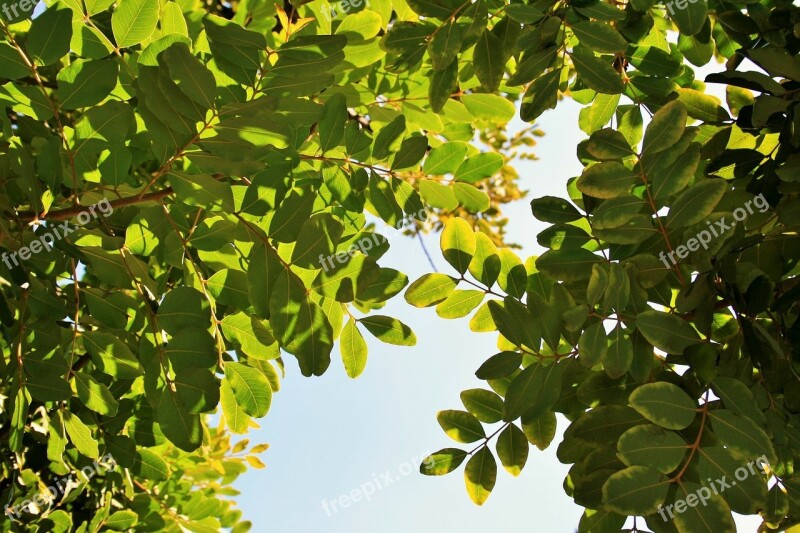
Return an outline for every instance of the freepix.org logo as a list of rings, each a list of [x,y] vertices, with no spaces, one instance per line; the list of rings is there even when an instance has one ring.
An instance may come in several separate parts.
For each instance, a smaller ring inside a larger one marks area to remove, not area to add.
[[[26,261],[43,250],[49,251],[54,247],[56,242],[64,238],[75,230],[75,227],[71,227],[69,223],[65,221],[59,225],[51,226],[46,232],[38,234],[36,239],[30,242],[27,246],[23,246],[10,254],[3,252],[0,256],[0,260],[5,264],[7,268],[12,269],[12,262],[14,266],[20,266],[20,263]],[[106,217],[113,213],[113,207],[107,198],[103,198],[101,201],[94,205],[88,206],[86,210],[79,213],[76,218],[77,227],[81,227],[98,218],[97,210]]]
[[[48,509],[61,497],[66,497],[72,489],[79,487],[81,483],[90,481],[96,475],[116,466],[116,461],[109,453],[79,470],[83,478],[74,473],[69,476],[58,479],[51,486],[47,487],[47,492],[41,492],[37,494],[30,500],[25,500],[17,505],[5,509],[5,514],[10,518],[18,520],[23,513],[40,514]]]
[[[39,1],[40,0],[0,0],[0,9],[6,22],[12,24],[31,17]]]

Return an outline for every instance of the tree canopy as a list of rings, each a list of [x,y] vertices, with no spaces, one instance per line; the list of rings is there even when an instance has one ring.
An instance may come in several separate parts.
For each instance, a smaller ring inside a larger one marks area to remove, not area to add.
[[[393,345],[415,346],[415,332],[380,309],[397,295],[446,319],[469,317],[472,332],[497,332],[497,349],[475,373],[488,387],[462,392],[463,409],[440,411],[437,418],[447,436],[468,446],[442,449],[423,462],[421,473],[442,476],[463,466],[468,495],[477,505],[487,500],[497,480],[497,459],[514,476],[523,469],[531,446],[549,447],[559,420],[569,424],[558,447],[558,460],[572,466],[563,488],[584,509],[580,532],[620,531],[629,516],[644,520],[651,531],[735,531],[731,512],[762,515],[765,532],[800,524],[800,481],[793,468],[800,455],[800,267],[800,9],[788,0],[529,0],[352,0],[336,3],[257,0],[50,0],[32,17],[33,2],[2,0],[0,4],[0,253],[0,443],[5,531],[247,531],[251,525],[236,508],[232,482],[248,467],[259,468],[266,445],[239,438],[267,414],[285,371],[319,377],[340,357],[347,376],[358,378],[368,362],[365,335]],[[524,196],[513,160],[533,157],[538,118],[565,98],[582,104],[575,154],[586,169],[577,177],[563,177],[566,195],[533,199],[532,215],[549,226],[535,237],[546,253],[520,258],[505,238],[504,205]],[[411,234],[441,230],[441,253],[452,269],[413,280],[380,260],[389,247],[384,224]],[[715,478],[740,481],[693,504]],[[530,125],[512,136],[506,126],[516,115]],[[726,102],[706,93],[706,83],[725,87]],[[694,67],[714,72],[699,79]]]

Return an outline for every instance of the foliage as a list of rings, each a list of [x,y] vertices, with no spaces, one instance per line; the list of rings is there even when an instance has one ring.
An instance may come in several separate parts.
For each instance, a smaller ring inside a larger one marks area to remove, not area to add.
[[[499,350],[477,373],[493,390],[464,391],[465,411],[442,411],[438,421],[455,441],[481,443],[473,450],[442,449],[428,474],[443,474],[464,465],[468,493],[481,504],[495,485],[497,465],[487,443],[498,434],[497,453],[504,468],[517,475],[527,459],[528,441],[544,449],[554,437],[557,411],[571,419],[558,458],[574,465],[564,488],[587,510],[581,530],[619,529],[626,515],[645,516],[653,530],[695,531],[708,513],[762,512],[768,528],[797,523],[800,486],[792,475],[798,437],[796,238],[798,147],[798,10],[786,1],[693,3],[670,18],[652,2],[457,2],[449,0],[372,0],[332,19],[325,3],[277,6],[266,0],[226,3],[58,0],[31,21],[4,23],[0,47],[0,148],[0,246],[17,261],[0,265],[2,342],[3,497],[14,505],[101,455],[111,454],[119,465],[59,500],[52,510],[31,510],[4,527],[91,531],[109,529],[218,531],[221,527],[249,528],[229,501],[231,482],[264,447],[229,442],[267,414],[288,353],[306,377],[327,371],[336,340],[348,375],[358,377],[367,361],[364,332],[390,344],[414,346],[417,337],[406,325],[379,310],[408,285],[407,275],[378,263],[389,242],[324,265],[323,260],[377,233],[366,212],[409,233],[442,228],[442,252],[458,275],[431,274],[409,286],[404,298],[450,319],[469,315],[474,331],[500,331]],[[522,196],[509,160],[534,142],[535,127],[511,139],[502,132],[520,98],[521,119],[531,123],[566,94],[585,106],[579,125],[591,137],[577,146],[586,171],[568,182],[570,202],[549,197],[532,202],[534,216],[553,225],[537,237],[550,251],[524,262],[504,244],[502,205]],[[665,526],[654,510],[694,490],[706,474],[765,454],[778,485],[768,492],[766,475],[737,499],[727,494]],[[771,207],[669,269],[657,258],[761,193]],[[684,60],[701,67],[715,57],[727,59],[729,68],[706,81],[728,84],[727,111],[709,95]],[[679,462],[641,449],[642,431],[686,452]],[[745,57],[761,66],[768,75],[735,70]],[[114,207],[111,215],[80,218],[96,205]],[[52,248],[34,244],[59,229]],[[500,429],[488,436],[482,425],[500,422]],[[643,133],[643,111],[654,115]]]
[[[585,171],[567,181],[568,200],[548,196],[531,201],[533,215],[549,226],[536,237],[547,252],[524,261],[508,249],[497,249],[485,236],[463,221],[450,220],[442,233],[441,250],[455,274],[425,274],[404,295],[413,306],[434,306],[443,319],[471,315],[472,332],[499,332],[498,349],[475,373],[492,390],[470,389],[461,394],[465,410],[441,411],[438,422],[449,437],[475,447],[441,449],[419,468],[424,475],[444,475],[464,464],[467,493],[477,505],[485,502],[496,483],[497,463],[489,444],[497,436],[495,451],[504,468],[516,476],[526,463],[529,444],[544,449],[554,441],[559,412],[568,423],[556,455],[571,468],[563,487],[585,511],[578,531],[619,531],[629,516],[642,517],[652,531],[735,531],[731,511],[763,516],[762,530],[775,531],[800,523],[800,483],[793,468],[800,454],[800,361],[797,210],[800,163],[800,10],[787,2],[683,2],[671,18],[653,1],[561,3],[544,0],[506,6],[492,18],[491,29],[478,31],[470,65],[463,45],[457,68],[461,80],[476,75],[484,90],[506,92],[526,83],[520,115],[530,122],[568,95],[583,105],[579,126],[590,137],[576,146]],[[444,2],[410,3],[419,14],[441,19],[438,36],[457,23],[465,36],[481,16],[482,3],[446,8]],[[727,109],[697,80],[690,64],[703,67],[714,58],[727,62],[723,71],[706,76],[706,82],[726,84]],[[697,505],[675,505],[722,475],[739,484]],[[767,459],[766,471],[740,478],[740,469],[760,456]],[[427,50],[435,66],[435,46]],[[494,432],[483,425],[499,424]]]
[[[535,144],[530,135],[506,138],[502,128],[515,112],[512,102],[498,95],[463,95],[449,101],[442,115],[427,114],[428,79],[417,72],[392,72],[382,40],[393,18],[390,4],[328,21],[322,4],[282,8],[267,0],[232,3],[59,0],[30,20],[0,21],[0,159],[1,345],[0,422],[4,503],[23,512],[4,528],[95,531],[109,529],[218,531],[223,526],[242,532],[250,526],[232,506],[230,485],[248,464],[259,468],[262,444],[245,453],[245,441],[231,442],[267,414],[289,353],[306,376],[320,375],[328,369],[336,339],[348,376],[358,377],[367,362],[366,333],[390,344],[413,345],[416,337],[407,326],[378,310],[409,283],[406,274],[378,264],[390,244],[367,219],[367,212],[408,234],[435,228],[449,217],[461,216],[503,243],[502,204],[522,197],[509,161]],[[25,504],[55,482],[108,453],[118,464],[67,493],[50,506]],[[323,260],[366,240],[379,245],[331,261],[329,270]]]

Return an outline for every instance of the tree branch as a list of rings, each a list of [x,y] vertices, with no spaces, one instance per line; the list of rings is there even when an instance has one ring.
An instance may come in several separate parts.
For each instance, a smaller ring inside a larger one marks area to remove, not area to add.
[[[69,208],[50,212],[43,215],[30,211],[19,212],[18,217],[23,222],[30,222],[47,219],[48,220],[63,220],[77,215],[86,210],[86,206],[77,206]],[[113,208],[121,207],[151,201],[156,201],[170,195],[174,192],[171,186],[159,191],[148,193],[142,196],[136,195],[115,200],[109,202]]]

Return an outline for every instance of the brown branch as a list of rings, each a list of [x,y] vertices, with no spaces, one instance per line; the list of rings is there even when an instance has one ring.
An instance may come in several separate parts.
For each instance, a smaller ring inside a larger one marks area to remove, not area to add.
[[[29,211],[19,212],[18,217],[23,222],[30,222],[47,219],[48,220],[63,220],[77,215],[86,210],[86,206],[76,206],[71,208],[55,211],[40,215],[37,213]],[[157,201],[174,193],[172,187],[168,187],[159,191],[148,193],[142,196],[137,195],[110,201],[112,208],[121,207],[151,201]]]
[[[710,394],[706,391],[704,404],[700,409],[702,416],[698,433],[694,442],[688,446],[690,453],[679,472],[669,481],[673,483],[680,483],[690,464],[699,449],[706,425],[707,421],[709,407],[708,400]]]

